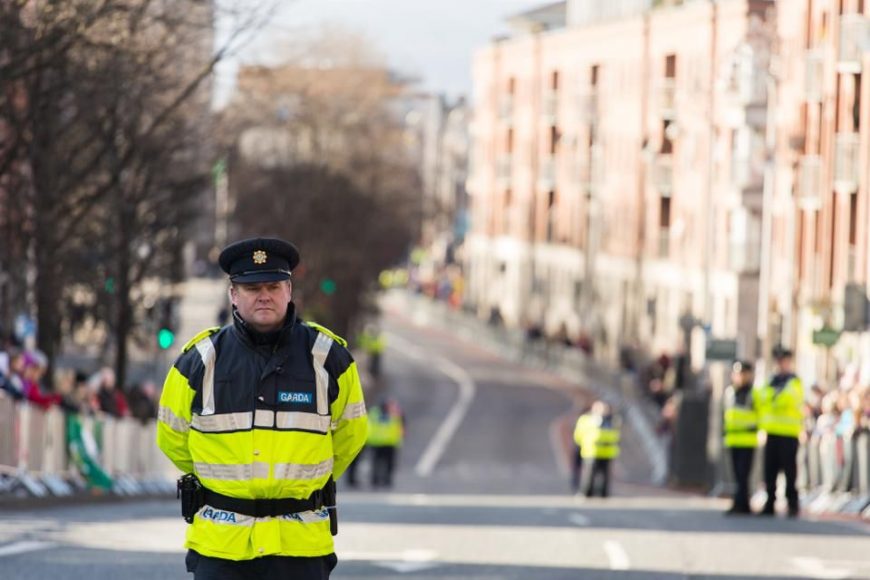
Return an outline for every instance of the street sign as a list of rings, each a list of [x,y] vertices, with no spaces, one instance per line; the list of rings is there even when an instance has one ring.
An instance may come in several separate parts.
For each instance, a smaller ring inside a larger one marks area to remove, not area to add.
[[[831,328],[825,327],[820,330],[814,331],[812,337],[812,341],[814,345],[820,345],[830,347],[837,343],[841,333],[837,330]]]
[[[862,332],[868,328],[868,314],[870,314],[870,309],[868,309],[868,299],[866,286],[862,284],[850,283],[845,286],[844,293],[844,318],[843,331]]]
[[[737,353],[737,341],[734,339],[725,339],[709,338],[706,345],[705,356],[707,361],[732,361],[736,359]]]

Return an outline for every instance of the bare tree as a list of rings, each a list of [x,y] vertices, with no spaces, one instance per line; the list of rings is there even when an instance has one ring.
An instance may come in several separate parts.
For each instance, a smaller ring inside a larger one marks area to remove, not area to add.
[[[92,312],[112,329],[119,380],[123,381],[127,356],[127,339],[137,319],[131,300],[133,290],[146,276],[171,280],[178,275],[178,254],[194,214],[189,204],[203,189],[211,151],[203,146],[208,128],[209,81],[215,65],[235,46],[234,42],[269,11],[251,11],[218,50],[213,50],[213,5],[208,0],[185,0],[184,5],[153,0],[61,0],[42,2],[14,0],[0,4],[0,187],[2,238],[22,240],[18,245],[6,246],[0,258],[0,272],[30,271],[39,347],[53,360],[62,337],[62,323],[72,288],[87,288],[98,297]],[[30,281],[22,276],[14,286]]]
[[[296,282],[296,297],[304,304],[306,315],[331,324],[342,333],[348,331],[369,302],[366,293],[375,287],[378,273],[402,258],[417,231],[420,215],[420,182],[401,115],[409,85],[386,67],[364,38],[349,32],[326,29],[285,49],[281,62],[274,66],[243,67],[239,72],[237,96],[222,117],[223,143],[235,153],[230,168],[230,185],[236,201],[235,217],[240,235],[268,232],[280,233],[303,246],[304,267]],[[326,279],[336,283],[335,294],[324,293],[319,284]]]

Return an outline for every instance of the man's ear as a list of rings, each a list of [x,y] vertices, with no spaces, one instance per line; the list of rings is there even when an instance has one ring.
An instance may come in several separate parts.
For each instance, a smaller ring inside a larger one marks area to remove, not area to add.
[[[229,299],[232,305],[235,305],[235,290],[233,284],[228,287],[227,293]]]

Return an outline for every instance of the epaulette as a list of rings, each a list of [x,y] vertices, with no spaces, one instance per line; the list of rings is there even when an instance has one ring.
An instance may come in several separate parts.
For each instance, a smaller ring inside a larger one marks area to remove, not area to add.
[[[196,345],[200,341],[205,338],[209,337],[219,331],[221,327],[212,327],[202,331],[196,335],[189,341],[184,345],[182,351],[183,353],[188,351]]]
[[[346,347],[347,345],[347,341],[330,330],[316,323],[308,321],[304,321],[305,324],[328,336],[341,345],[341,346]]]

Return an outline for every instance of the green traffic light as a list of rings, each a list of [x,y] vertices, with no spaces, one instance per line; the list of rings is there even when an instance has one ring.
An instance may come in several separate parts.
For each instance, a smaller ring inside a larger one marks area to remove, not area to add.
[[[337,286],[336,282],[330,278],[326,278],[321,281],[320,286],[321,291],[328,296],[333,294],[336,292]]]
[[[157,340],[158,346],[162,349],[169,349],[173,345],[174,341],[174,333],[170,329],[166,328],[161,328],[157,334]]]

